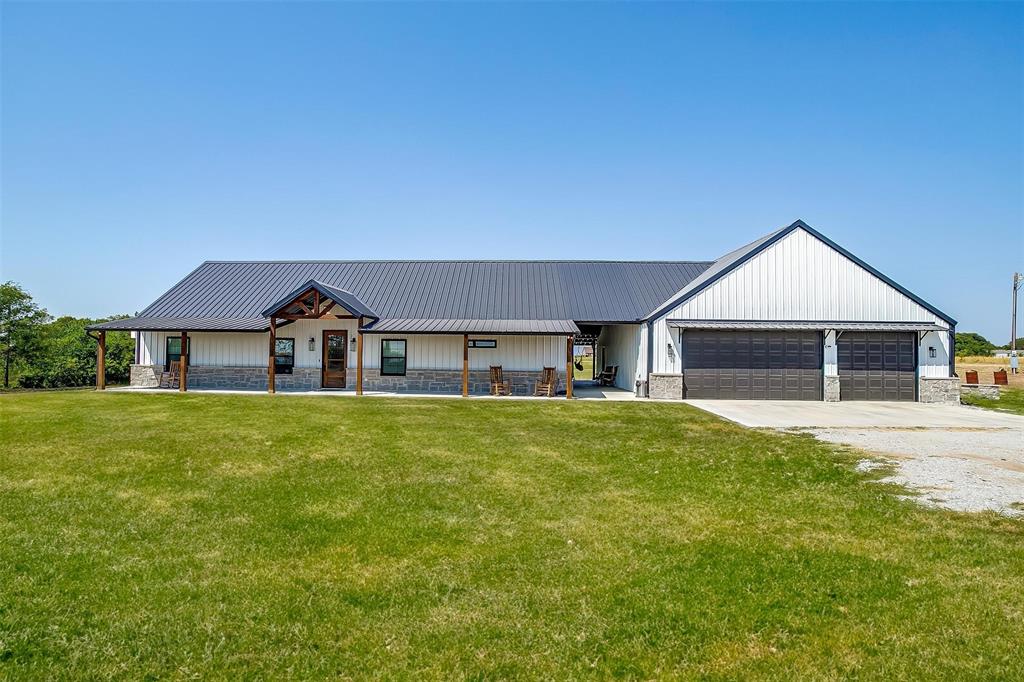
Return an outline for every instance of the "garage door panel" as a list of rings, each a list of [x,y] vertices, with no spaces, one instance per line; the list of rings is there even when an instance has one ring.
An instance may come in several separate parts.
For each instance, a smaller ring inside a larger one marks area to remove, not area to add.
[[[916,370],[916,335],[912,333],[844,332],[837,341],[837,354],[841,400],[915,401],[917,375]]]
[[[685,396],[694,398],[820,400],[822,395],[822,345],[820,333],[812,332],[775,332],[753,331],[748,332],[700,331],[694,330],[683,333],[683,359]]]

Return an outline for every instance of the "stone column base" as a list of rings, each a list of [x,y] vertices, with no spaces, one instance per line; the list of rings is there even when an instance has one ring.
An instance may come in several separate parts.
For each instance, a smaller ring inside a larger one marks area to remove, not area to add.
[[[679,400],[683,399],[683,374],[669,374],[653,373],[649,375],[648,386],[648,397],[652,399],[668,399]]]
[[[148,388],[156,388],[159,384],[159,380],[163,367],[159,365],[154,365],[132,364],[130,367],[130,378],[129,385],[133,387]]]
[[[824,402],[839,402],[841,398],[840,389],[840,381],[838,376],[826,376],[824,378]]]
[[[960,404],[960,379],[956,377],[921,377],[919,381],[919,402],[923,403]]]

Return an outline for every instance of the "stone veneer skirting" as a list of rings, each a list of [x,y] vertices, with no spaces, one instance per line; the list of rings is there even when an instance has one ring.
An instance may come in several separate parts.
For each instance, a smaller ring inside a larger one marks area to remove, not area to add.
[[[364,368],[363,386],[365,391],[451,394],[462,395],[462,370],[408,370],[405,376],[381,376],[378,369]],[[187,389],[211,389],[267,391],[267,369],[259,367],[189,366],[187,372]],[[278,391],[308,391],[321,389],[321,368],[294,368],[292,374],[276,374],[274,388]],[[505,370],[503,374],[513,395],[532,395],[542,371]],[[159,365],[132,365],[130,371],[130,386],[144,388],[158,387],[163,367]],[[487,395],[490,390],[490,370],[472,370],[469,374],[469,390],[472,395]],[[347,389],[355,389],[355,369],[350,369],[347,378]],[[559,372],[558,391],[565,393],[565,372]]]
[[[1001,399],[999,386],[992,384],[961,384],[960,391],[962,395],[973,395],[989,399]]]
[[[187,370],[187,389],[211,389],[267,391],[267,368],[257,367],[194,366],[190,365]],[[292,374],[277,374],[275,378],[275,389],[279,391],[305,391],[320,389],[320,368],[294,368]],[[132,365],[130,371],[130,385],[136,387],[149,388],[158,387],[163,365]]]
[[[960,379],[956,377],[921,377],[919,381],[919,403],[960,404]]]
[[[429,393],[462,395],[462,370],[426,370],[408,369],[405,376],[381,376],[379,369],[363,368],[363,390],[402,393]],[[533,395],[535,385],[543,373],[539,370],[503,370],[503,377],[510,385],[511,395]],[[490,391],[490,370],[470,370],[469,375],[469,394],[474,395],[487,395]],[[564,394],[565,388],[565,372],[558,372],[558,390]]]

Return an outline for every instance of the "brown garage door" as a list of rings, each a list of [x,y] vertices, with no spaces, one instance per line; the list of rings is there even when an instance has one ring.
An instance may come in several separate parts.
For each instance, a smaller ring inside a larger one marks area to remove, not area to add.
[[[914,401],[916,397],[916,335],[912,333],[844,332],[838,338],[837,345],[841,400]]]
[[[818,332],[718,331],[687,330],[683,334],[683,355],[684,393],[687,398],[809,400],[822,400],[822,338]]]

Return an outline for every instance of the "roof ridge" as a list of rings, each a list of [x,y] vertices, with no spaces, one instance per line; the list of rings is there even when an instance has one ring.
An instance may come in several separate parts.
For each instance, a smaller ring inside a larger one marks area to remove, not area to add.
[[[285,259],[225,260],[210,259],[202,261],[202,264],[340,264],[367,263],[529,263],[565,263],[576,264],[589,263],[612,264],[690,264],[694,265],[713,264],[716,260],[659,260],[585,259],[336,259],[301,259],[291,260]]]

